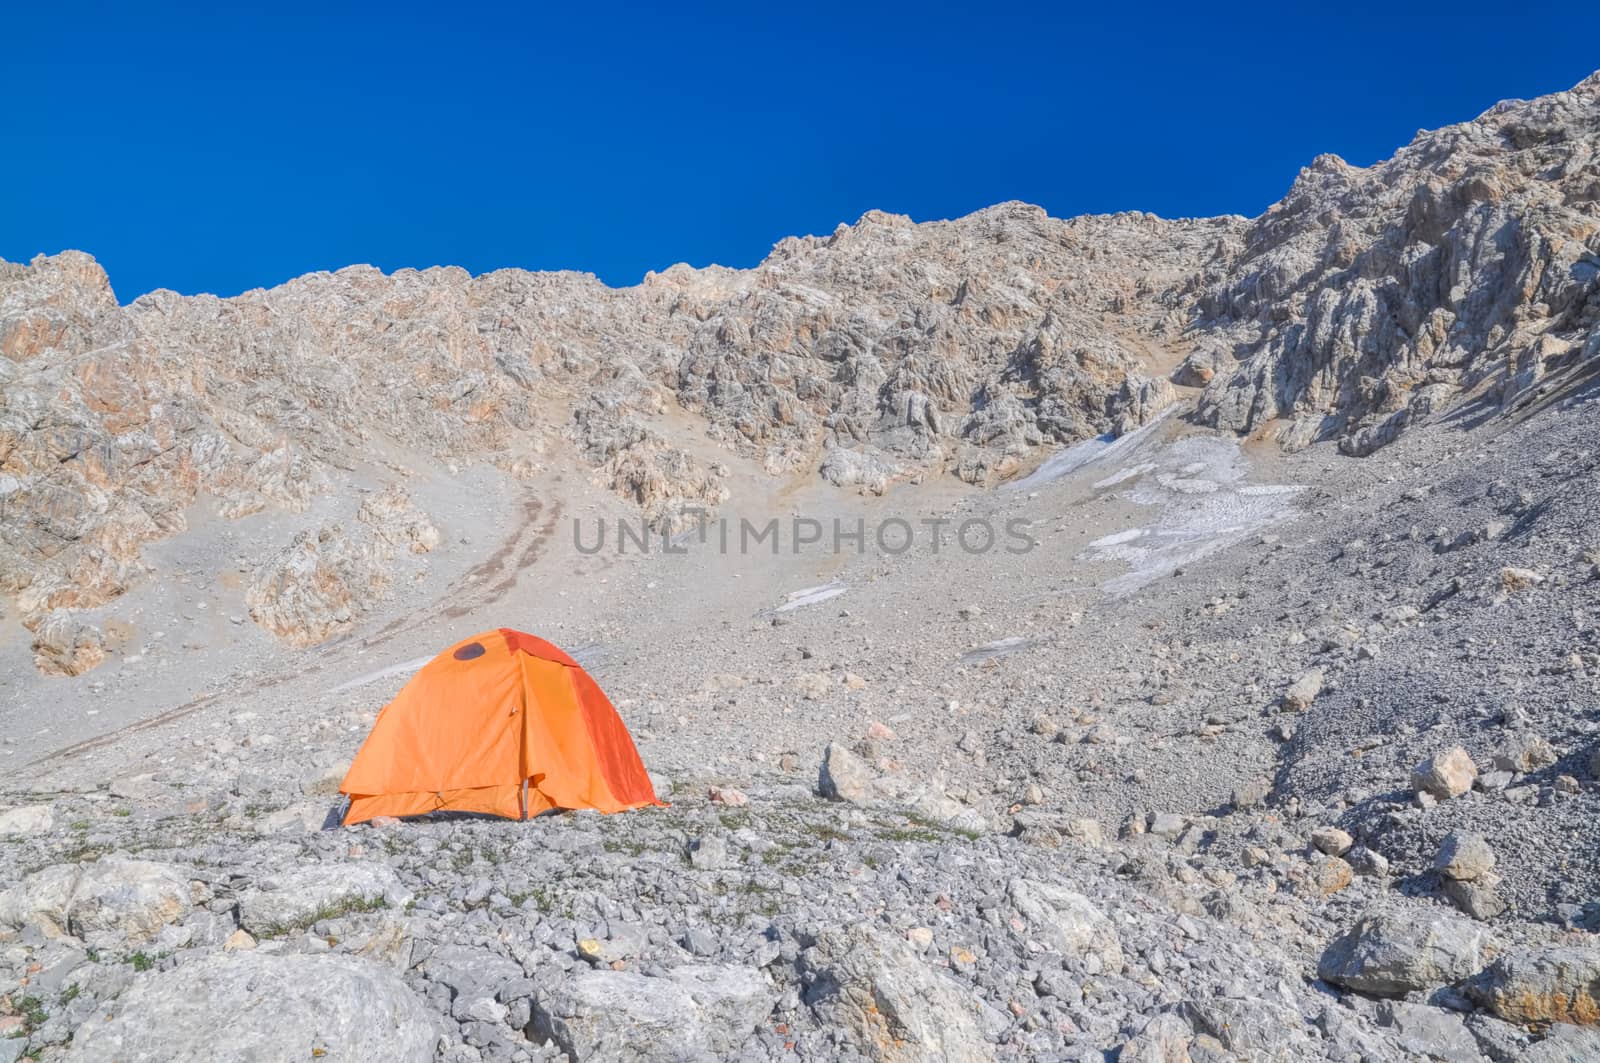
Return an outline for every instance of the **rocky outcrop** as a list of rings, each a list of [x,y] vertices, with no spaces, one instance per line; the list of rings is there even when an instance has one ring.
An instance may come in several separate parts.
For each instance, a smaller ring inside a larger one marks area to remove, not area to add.
[[[392,576],[388,565],[391,555],[381,542],[358,533],[347,533],[342,525],[335,524],[316,532],[300,532],[289,546],[259,566],[245,596],[251,619],[275,635],[297,646],[312,645],[351,625],[388,587]]]
[[[440,543],[440,534],[427,515],[414,505],[408,492],[401,485],[394,485],[364,499],[358,511],[358,520],[370,528],[376,538],[395,550],[415,554],[428,553]]]
[[[1332,438],[1349,454],[1369,454],[1412,424],[1471,395],[1492,404],[1521,402],[1542,386],[1588,371],[1600,349],[1600,182],[1596,178],[1596,146],[1600,136],[1600,74],[1571,90],[1531,101],[1505,101],[1473,121],[1422,134],[1388,160],[1364,169],[1325,154],[1300,173],[1288,195],[1243,232],[1243,251],[1198,302],[1202,345],[1225,353],[1200,402],[1202,421],[1245,433],[1269,429],[1291,447]]]
[[[45,675],[76,676],[103,662],[105,655],[103,635],[97,627],[78,618],[69,609],[55,609],[38,619],[33,644],[35,666]]]
[[[440,534],[427,515],[415,508],[403,488],[394,487],[365,499],[352,526],[335,523],[315,531],[300,532],[289,546],[259,565],[245,596],[252,620],[297,647],[316,644],[349,627],[385,594],[392,580],[397,552],[426,553],[439,543]]]

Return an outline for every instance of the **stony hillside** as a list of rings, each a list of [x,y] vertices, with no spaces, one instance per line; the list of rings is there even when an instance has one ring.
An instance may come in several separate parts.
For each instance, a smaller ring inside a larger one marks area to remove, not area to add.
[[[753,455],[772,475],[800,471],[881,491],[893,480],[937,469],[983,484],[1013,471],[1030,448],[1138,427],[1173,400],[1160,368],[1185,319],[1184,287],[1219,259],[1240,222],[1167,222],[1143,215],[1058,221],[1029,206],[1004,205],[955,222],[920,225],[876,212],[828,237],[786,240],[754,271],[671,269],[633,289],[610,290],[589,276],[502,271],[474,279],[458,268],[384,274],[356,267],[225,300],[158,292],[119,308],[104,272],[87,256],[71,252],[7,270],[0,293],[5,404],[0,409],[0,537],[6,586],[28,627],[39,630],[55,610],[102,606],[141,576],[141,545],[182,531],[196,499],[227,520],[271,507],[304,512],[314,494],[347,490],[355,478],[401,488],[418,465],[489,463],[520,477],[554,462],[579,462],[666,527],[689,505],[713,509],[726,495],[715,454],[721,449]],[[257,620],[303,642],[327,633],[276,620],[307,609],[269,599],[304,593],[267,575]],[[336,558],[309,569],[359,603],[375,594],[359,562],[348,579]],[[91,638],[56,614],[45,657],[57,662],[63,640]]]
[[[1368,169],[1321,156],[1262,217],[1169,221],[1139,214],[1059,220],[1017,203],[931,224],[874,212],[826,237],[788,238],[753,270],[675,267],[622,290],[570,273],[339,270],[228,299],[158,292],[121,306],[92,258],[69,251],[0,274],[0,1060],[601,1060],[1556,1061],[1600,1059],[1600,508],[1593,424],[1600,395],[1600,74],[1575,88],[1429,133]],[[382,705],[444,644],[501,624],[535,630],[571,650],[613,697],[669,807],[611,816],[565,812],[526,823],[447,815],[338,828],[339,780]],[[683,532],[703,516],[912,526],[915,546],[738,551],[686,534],[684,553],[578,549],[571,522],[633,520]],[[968,548],[967,529],[1023,526],[1031,549]]]

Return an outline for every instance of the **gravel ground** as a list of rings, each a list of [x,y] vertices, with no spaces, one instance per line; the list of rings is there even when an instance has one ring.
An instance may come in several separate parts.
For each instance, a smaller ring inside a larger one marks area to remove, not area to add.
[[[752,470],[723,516],[911,521],[920,536],[912,550],[723,552],[690,536],[685,554],[581,555],[560,523],[529,553],[517,495],[481,481],[421,579],[349,637],[312,651],[192,649],[162,685],[127,661],[96,673],[94,693],[30,703],[10,740],[0,921],[0,987],[15,1010],[2,1050],[41,1058],[120,1058],[196,991],[168,978],[218,951],[288,980],[336,1001],[357,974],[399,981],[358,991],[438,1058],[929,1058],[1210,1059],[1586,1058],[1588,1033],[1493,1004],[1494,958],[1568,946],[1592,961],[1597,882],[1593,612],[1592,454],[1581,400],[1523,423],[1427,429],[1366,460],[1317,447],[1290,456],[1195,430],[1176,419],[1062,474],[987,493],[936,482],[866,497],[805,483],[774,494]],[[452,816],[325,830],[342,770],[379,709],[430,651],[474,629],[523,626],[578,650],[618,705],[672,808],[608,817],[569,813],[524,824]],[[1387,1000],[1324,955],[1362,916],[1394,911],[1411,927],[1430,917],[1490,942],[1459,972],[1406,970]],[[221,1046],[264,1023],[247,1009],[220,1023],[168,1018],[162,1058],[231,1058]],[[1418,795],[1412,768],[1459,744],[1480,773],[1459,797]],[[1036,549],[967,554],[954,537],[969,519],[1025,519]],[[591,521],[627,511],[578,477],[548,484],[540,505]],[[1471,881],[1441,876],[1434,857],[1451,831],[1482,836],[1493,866]],[[362,1059],[360,1018],[338,1026],[327,1011],[282,1036]],[[1297,700],[1289,687],[1316,669],[1321,689]],[[61,718],[84,704],[117,706],[73,722]],[[938,551],[922,519],[946,518]],[[171,704],[198,683],[215,695]],[[22,668],[6,679],[31,697]]]

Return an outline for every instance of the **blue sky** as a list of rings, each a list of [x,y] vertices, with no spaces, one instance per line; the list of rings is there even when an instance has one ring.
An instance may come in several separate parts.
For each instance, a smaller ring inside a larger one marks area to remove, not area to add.
[[[1515,17],[1473,16],[1459,3],[1414,16],[1398,4],[1358,11],[1337,5],[1249,7],[1108,5],[1092,17],[1045,5],[819,3],[808,5],[375,5],[366,10],[284,4],[237,12],[180,5],[15,5],[3,18],[0,192],[0,257],[17,261],[71,247],[99,257],[123,302],[157,287],[228,294],[347,264],[585,269],[618,286],[680,261],[752,266],[784,235],[825,232],[873,207],[933,220],[1014,198],[1038,203],[1057,216],[1140,208],[1168,216],[1259,212],[1284,193],[1299,167],[1324,150],[1364,165],[1388,155],[1418,130],[1472,117],[1498,100],[1566,89],[1600,65],[1600,6],[1520,7]]]

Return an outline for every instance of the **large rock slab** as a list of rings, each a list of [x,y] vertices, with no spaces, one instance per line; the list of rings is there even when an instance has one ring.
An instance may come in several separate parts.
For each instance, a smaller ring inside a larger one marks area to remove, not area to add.
[[[1453,984],[1480,972],[1494,955],[1497,942],[1487,930],[1446,913],[1416,912],[1369,913],[1327,948],[1318,965],[1319,978],[1371,996],[1400,997],[1412,991]]]
[[[628,971],[596,970],[584,972],[544,990],[534,999],[527,1035],[536,1042],[552,1041],[576,1063],[586,1060],[662,1063],[724,1057],[735,1052],[771,1012],[777,996],[765,975],[755,968],[690,965],[674,969],[666,977],[651,977]]]
[[[1059,885],[1016,877],[1009,883],[1008,892],[1013,904],[1030,925],[1030,931],[1049,947],[1067,955],[1082,957],[1093,974],[1102,971],[1120,974],[1125,965],[1120,939],[1112,923],[1087,897]]]
[[[193,882],[186,869],[156,862],[109,856],[86,866],[57,865],[40,870],[0,895],[0,922],[13,927],[35,926],[48,935],[71,934],[93,944],[138,944],[150,940],[166,925],[178,921],[192,905],[210,896],[204,885]]]
[[[240,924],[257,937],[272,936],[307,927],[322,919],[385,907],[401,907],[410,899],[410,895],[391,868],[383,864],[313,864],[263,879],[240,897]]]
[[[827,930],[801,956],[802,969],[813,976],[804,998],[820,1021],[843,1029],[856,1049],[873,1059],[893,1063],[934,1060],[944,1063],[977,1063],[994,1058],[992,1050],[982,1037],[975,1014],[976,1005],[969,992],[922,962],[907,943],[861,924]]]
[[[55,825],[51,805],[31,805],[14,808],[0,813],[0,836],[34,835],[47,832]]]
[[[73,1063],[110,1063],[206,1060],[210,1063],[293,1063],[319,1058],[350,1063],[428,1063],[434,1059],[439,1032],[434,1017],[395,973],[371,964],[342,957],[235,952],[211,954],[167,972],[137,978],[126,991],[77,1029],[68,1058]]]

